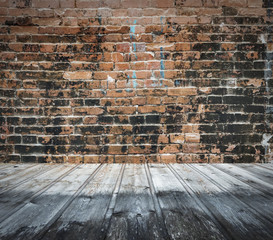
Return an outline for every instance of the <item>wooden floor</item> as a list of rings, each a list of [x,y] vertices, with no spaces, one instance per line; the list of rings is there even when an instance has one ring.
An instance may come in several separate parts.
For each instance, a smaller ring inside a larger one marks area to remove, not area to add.
[[[61,239],[131,239],[198,239],[245,239],[266,240],[273,239],[273,164],[250,164],[240,165],[218,164],[209,165],[201,164],[152,164],[146,165],[126,164],[55,165],[33,164],[0,164],[0,239]]]

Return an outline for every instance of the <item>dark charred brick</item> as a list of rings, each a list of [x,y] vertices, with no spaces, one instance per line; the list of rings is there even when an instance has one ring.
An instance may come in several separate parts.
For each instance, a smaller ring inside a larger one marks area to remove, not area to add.
[[[130,118],[129,116],[130,122],[133,126],[134,125],[140,124],[144,124],[144,116],[131,116]]]
[[[98,116],[98,118],[97,123],[102,124],[112,124],[114,119],[112,116]]]
[[[249,124],[232,124],[234,125],[229,124],[225,126],[224,129],[225,132],[236,133],[249,133],[253,131],[253,125]]]
[[[259,71],[255,70],[257,71],[244,71],[244,76],[247,78],[263,78],[265,73],[263,72],[265,71]]]
[[[223,103],[230,104],[251,104],[253,100],[251,97],[245,96],[224,96],[223,99]]]
[[[266,104],[268,100],[267,97],[261,96],[257,96],[259,97],[254,97],[254,104],[260,104],[258,105],[262,104]]]
[[[43,134],[44,130],[44,128],[42,127],[16,127],[15,129],[15,133],[28,134]]]
[[[104,127],[102,126],[77,126],[75,132],[76,130],[76,133],[88,134],[93,135],[91,134],[95,135],[99,135],[103,133],[104,133]]]
[[[35,143],[33,144],[37,143],[37,137],[35,136],[23,136],[23,143],[27,144],[30,143]]]
[[[253,67],[253,63],[251,62],[236,62],[235,64],[235,68],[238,69],[252,69]]]
[[[182,126],[180,125],[167,125],[167,133],[178,133],[182,132]]]
[[[194,51],[219,51],[220,49],[220,44],[218,43],[197,43],[192,46],[192,47]]]
[[[206,135],[202,134],[200,137],[200,142],[206,144],[215,144],[219,142],[219,140],[217,136],[218,135]]]
[[[248,35],[244,35],[243,39],[245,42],[249,42],[256,43],[258,40],[258,36],[257,35],[247,34]],[[255,20],[257,20],[256,18]]]
[[[85,99],[85,105],[90,106],[99,106],[100,104],[100,100],[98,99]]]
[[[8,117],[7,119],[7,123],[10,125],[19,125],[21,123],[21,119],[18,117]]]
[[[54,145],[67,145],[69,144],[69,140],[67,136],[54,136],[52,139],[53,146]]]
[[[0,89],[0,97],[14,97],[15,95],[15,90],[4,90]]]
[[[235,121],[238,122],[248,122],[249,120],[249,115],[247,114],[241,114],[237,113],[233,116],[235,116]]]
[[[67,119],[63,117],[56,117],[54,118],[50,120],[52,120],[52,124],[55,125],[63,125],[67,123]]]
[[[147,144],[145,143],[157,144],[158,142],[158,135],[143,135],[135,137],[133,142],[136,144]]]
[[[70,137],[69,135],[69,140],[71,145],[84,145],[86,142],[86,138],[85,140],[84,136],[75,136],[71,135]]]
[[[155,134],[160,134],[162,132],[161,127],[157,126],[134,126],[133,129],[133,133],[136,134],[148,134],[146,133]]]
[[[21,136],[8,136],[7,141],[7,143],[13,144],[17,144],[21,143]]]
[[[251,163],[255,162],[255,156],[253,155],[241,155],[237,161],[237,162],[244,163]]]
[[[205,123],[218,122],[220,121],[220,117],[219,115],[221,114],[212,112],[206,112],[208,113],[201,114],[200,117],[200,123]]]
[[[165,119],[164,123],[167,124],[173,124],[182,123],[183,119],[183,115],[181,115],[175,114],[177,115],[173,115],[165,116],[164,119]]]
[[[197,71],[186,71],[186,78],[196,78],[197,76]]]
[[[260,123],[265,121],[265,115],[263,114],[253,114],[252,116],[251,114],[250,122],[253,123]]]
[[[121,117],[115,116],[114,119],[114,123],[117,124],[129,124],[129,118],[127,117]]]
[[[202,132],[207,133],[212,133],[216,132],[216,125],[200,124],[199,126],[199,130]]]
[[[35,163],[37,160],[36,156],[22,156],[21,159],[23,163]]]
[[[240,51],[255,51],[262,52],[266,50],[266,48],[265,44],[260,44],[256,43],[254,44],[239,44],[237,45],[237,49]]]
[[[45,153],[45,146],[38,146],[22,145],[15,145],[15,151],[16,153],[25,154],[41,154]]]
[[[215,57],[215,53],[211,52],[208,53],[202,52],[200,56],[200,59],[203,60],[214,60],[216,56]]]
[[[222,11],[223,15],[230,16],[237,15],[238,12],[236,8],[223,6],[222,9]]]
[[[33,125],[37,123],[37,119],[35,118],[22,118],[22,124],[25,125]]]
[[[146,118],[146,123],[149,124],[156,124],[160,123],[160,119],[161,119],[160,115],[147,115]]]
[[[222,102],[222,97],[216,96],[212,96],[208,97],[208,103],[211,104],[221,104]]]
[[[225,155],[224,158],[224,163],[234,163],[235,161],[235,157],[233,156],[229,156]]]
[[[246,112],[255,113],[264,113],[265,111],[265,107],[263,106],[248,105],[244,107],[244,111]]]

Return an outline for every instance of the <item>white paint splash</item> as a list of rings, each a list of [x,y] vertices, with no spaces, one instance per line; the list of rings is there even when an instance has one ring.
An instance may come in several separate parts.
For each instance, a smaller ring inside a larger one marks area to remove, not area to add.
[[[259,37],[259,38],[261,42],[261,43],[266,44],[267,43],[265,38],[264,34],[261,34]]]
[[[265,133],[264,132],[262,141],[261,143],[262,145],[265,149],[265,154],[270,154],[270,145],[269,140],[271,139],[272,135],[267,133]]]
[[[107,81],[112,82],[114,82],[116,80],[114,79],[110,76],[108,75],[107,77]]]

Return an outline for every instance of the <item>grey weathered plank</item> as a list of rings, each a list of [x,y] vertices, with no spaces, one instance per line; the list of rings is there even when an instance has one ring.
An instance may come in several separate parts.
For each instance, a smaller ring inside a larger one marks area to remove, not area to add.
[[[258,178],[263,181],[273,185],[273,171],[265,168],[259,167],[258,165],[250,164],[236,164],[236,166],[245,170],[251,173],[249,174],[257,178]]]
[[[1,170],[0,168],[0,180],[1,180],[7,177],[12,176],[19,173],[20,172],[24,170],[28,170],[33,167],[38,165],[36,164],[15,164],[17,165],[11,164],[5,164],[5,168],[4,166]]]
[[[24,164],[12,164],[0,163],[0,171],[2,172],[3,169],[14,168],[16,168],[20,165],[26,165]]]
[[[261,164],[257,163],[258,164],[254,164],[256,165],[266,169],[271,170],[273,171],[273,164],[272,163],[268,163],[264,164],[265,163]]]
[[[27,168],[14,174],[8,174],[10,175],[0,180],[0,193],[7,190],[8,189],[18,186],[18,184],[22,184],[23,182],[31,180],[32,178],[41,174],[46,171],[48,171],[53,168],[54,168],[54,165],[48,165],[44,164],[38,165],[38,164],[28,168]]]
[[[251,173],[247,171],[242,168],[237,167],[236,164],[215,164],[212,166],[226,173],[249,185],[263,192],[268,195],[273,196],[273,186],[271,182],[271,184],[263,181],[255,176],[250,174]]]
[[[218,169],[214,168],[210,165],[199,164],[190,165],[194,168],[201,174],[203,174],[208,180],[216,185],[221,189],[228,192],[249,206],[250,209],[251,207],[255,213],[259,215],[273,223],[273,197],[269,196],[258,190],[227,174],[223,172]]]
[[[163,239],[157,223],[158,223],[153,202],[150,191],[144,165],[136,164],[126,165],[119,193],[117,198],[106,239]]]
[[[261,221],[257,216],[250,212],[247,206],[241,202],[236,201],[236,200],[228,191],[224,191],[197,172],[189,165],[182,165],[174,164],[174,168],[180,175],[191,187],[195,192],[195,193],[199,195],[199,199],[208,207],[213,214],[218,220],[227,230],[231,236],[235,239],[251,239],[255,240],[260,239],[271,239],[272,235],[267,231],[268,227],[272,227],[272,224],[265,221]]]
[[[16,187],[10,190],[8,190],[0,194],[0,222],[7,218],[8,216],[17,211],[21,208],[34,197],[40,194],[44,191],[46,191],[47,187],[54,183],[58,178],[62,176],[64,177],[67,172],[67,174],[76,166],[73,164],[69,165],[56,165],[48,171],[44,172],[37,176],[33,177],[30,181],[20,184]]]
[[[168,230],[169,235],[171,239],[225,239],[224,235],[219,230],[213,221],[196,202],[177,178],[165,165],[159,164],[150,164],[150,170],[158,199],[163,213],[165,224]]]
[[[41,238],[45,239],[100,239],[102,235],[102,227],[105,216],[109,206],[116,183],[122,168],[122,164],[116,164],[114,165],[106,165],[100,170],[92,181],[86,185],[81,193],[63,213]]]
[[[41,231],[45,228],[47,224],[51,221],[74,195],[77,191],[85,182],[92,173],[98,167],[97,163],[96,165],[81,165],[72,173],[68,175],[56,183],[40,195],[33,199],[19,210],[0,224],[0,239],[30,239],[37,235]]]
[[[0,163],[0,170],[6,168],[11,167],[11,165],[10,164]]]

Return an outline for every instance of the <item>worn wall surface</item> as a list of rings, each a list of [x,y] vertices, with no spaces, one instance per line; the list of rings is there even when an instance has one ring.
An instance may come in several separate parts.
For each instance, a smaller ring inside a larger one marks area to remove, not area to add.
[[[247,162],[261,162],[271,160],[273,111],[272,82],[272,68],[273,46],[272,42],[273,2],[269,0],[15,0],[0,0],[0,62],[1,74],[0,107],[1,134],[0,161],[45,162]]]

